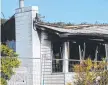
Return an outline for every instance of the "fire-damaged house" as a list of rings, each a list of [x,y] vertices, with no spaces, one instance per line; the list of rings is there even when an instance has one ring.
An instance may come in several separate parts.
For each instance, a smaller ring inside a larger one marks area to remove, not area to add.
[[[41,32],[45,32],[44,37],[46,34],[46,36],[44,40],[50,42],[51,44],[51,50],[53,55],[52,59],[63,59],[63,54],[66,52],[63,52],[64,48],[67,49],[66,54],[68,59],[82,60],[83,58],[83,60],[88,58],[88,57],[92,59],[93,60],[100,61],[107,56],[107,51],[108,35],[108,26],[106,25],[84,25],[70,26],[66,26],[63,28],[56,27],[45,25],[35,24],[37,30],[39,30]]]
[[[33,6],[31,7],[21,7],[17,9],[14,16],[15,22],[13,37],[13,39],[9,38],[9,39],[13,40],[15,39],[16,43],[16,51],[19,55],[19,59],[21,59],[21,64],[20,68],[18,68],[16,73],[17,77],[16,76],[12,77],[10,81],[9,80],[9,85],[66,85],[67,82],[72,82],[75,73],[73,71],[73,65],[80,63],[81,60],[86,60],[84,59],[90,58],[94,61],[100,61],[104,58],[105,58],[107,62],[108,56],[108,25],[82,25],[64,26],[62,27],[45,24],[40,23],[35,20],[36,16],[36,13],[38,13],[38,7]],[[5,40],[8,35],[4,34],[2,34],[2,40]],[[8,33],[13,31],[8,31],[7,34],[11,35]],[[20,74],[22,76],[19,78]]]
[[[74,73],[73,70],[73,66],[76,64],[80,64],[81,60],[84,60],[88,58],[92,59],[94,61],[100,61],[104,59],[102,58],[105,58],[107,62],[108,56],[108,25],[84,25],[70,26],[66,26],[62,28],[58,27],[49,26],[47,25],[35,24],[36,29],[41,33],[41,51],[45,51],[41,54],[46,67],[45,69],[45,73],[49,73],[51,75],[44,74],[48,76],[47,77],[45,80],[46,83],[52,85],[55,83],[57,83],[53,85],[67,85],[66,84],[67,82],[71,82],[75,79],[73,77]],[[50,77],[52,79],[51,82],[49,82],[48,78]],[[59,76],[56,76],[56,79],[54,80],[55,75],[59,75]],[[60,83],[60,80],[65,82]],[[64,77],[60,77],[60,76],[61,75],[65,76]],[[48,62],[49,64],[49,65],[47,64]],[[55,82],[53,81],[57,81]]]

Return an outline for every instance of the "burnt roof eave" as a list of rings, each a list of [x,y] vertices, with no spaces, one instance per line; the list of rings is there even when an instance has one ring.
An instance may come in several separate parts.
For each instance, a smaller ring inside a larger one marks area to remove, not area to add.
[[[36,29],[42,30],[48,32],[52,33],[53,34],[58,35],[60,38],[60,34],[64,34],[62,32],[52,29],[50,29],[46,27],[39,25],[35,24]]]
[[[62,32],[58,30],[52,29],[51,30],[50,26],[47,27],[43,25],[41,25],[37,23],[36,22],[35,27],[39,28],[37,27],[42,27],[38,29],[41,29],[42,31],[44,27],[45,29],[44,30],[49,30],[55,32],[60,33],[58,34],[68,33],[66,32]],[[59,29],[58,27],[57,29]]]
[[[92,32],[94,33],[90,32],[92,33],[83,33],[85,32],[81,33],[81,32],[76,33],[72,32],[74,33],[66,32],[65,32],[58,30],[56,30],[60,28],[53,27],[53,28],[52,30],[51,26],[45,26],[47,25],[43,26],[45,25],[36,24],[34,25],[40,28],[38,29],[42,29],[39,27],[45,28],[45,30],[49,30],[59,34],[59,35],[61,38],[66,37],[77,36],[81,36],[79,35],[83,36],[87,36],[91,37],[89,36],[94,37],[92,36],[96,37],[108,39],[108,34],[98,33]],[[54,29],[55,28],[57,29]]]
[[[60,37],[64,37],[75,36],[89,36],[94,37],[92,36],[97,37],[104,38],[108,38],[108,34],[104,34],[96,33],[63,33],[65,34],[60,34]]]
[[[68,39],[76,40],[74,39],[85,40],[83,41],[88,40],[90,40],[100,42],[104,42],[108,43],[108,35],[103,35],[91,34],[87,34],[83,33],[85,34],[81,33],[82,34],[79,33],[77,34],[62,34],[59,36],[63,39],[65,39],[70,40]]]

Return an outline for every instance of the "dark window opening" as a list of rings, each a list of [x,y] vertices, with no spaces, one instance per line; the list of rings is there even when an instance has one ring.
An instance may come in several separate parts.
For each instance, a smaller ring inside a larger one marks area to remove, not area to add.
[[[100,61],[104,58],[106,57],[105,52],[105,45],[104,44],[100,44],[98,48],[98,51],[97,60]]]
[[[80,62],[76,60],[80,60],[79,53],[79,45],[80,45],[82,44],[75,41],[70,41],[69,44],[69,68],[68,69],[70,73],[71,71],[72,73],[74,64],[78,64]]]
[[[85,58],[83,59],[91,58],[89,59],[94,60],[95,58],[95,54],[96,56],[95,52],[96,54],[97,44],[98,43],[88,42],[86,43],[86,47]]]
[[[78,43],[74,42],[70,42],[69,45],[70,50],[70,54],[69,59],[75,59],[79,60],[79,48],[77,47],[79,47]]]
[[[53,58],[56,59],[61,59],[62,58],[61,54],[62,56],[62,43],[60,42],[54,42],[52,48],[53,46]]]
[[[62,53],[63,49],[63,44],[60,42],[53,42],[52,45],[53,50],[53,54],[52,67],[52,72],[62,72],[63,70],[63,57],[62,59],[63,56],[62,55],[63,51]]]
[[[101,43],[94,43],[88,42],[90,43],[86,43],[86,50],[85,55],[85,59],[90,58],[92,60],[101,61],[104,57],[105,59],[105,45]]]
[[[75,40],[77,41],[70,41],[69,44],[69,51],[70,49],[69,54],[70,54],[69,57],[69,70],[68,68],[69,72],[72,72],[73,70],[73,66],[76,64],[80,64],[80,59],[82,59],[87,60],[85,59],[89,58],[94,61],[94,60],[97,61],[101,61],[104,57],[105,59],[105,47],[104,43],[95,42],[91,41],[85,41],[87,42],[81,41]],[[81,56],[80,54],[81,51]],[[80,49],[79,47],[80,45]]]

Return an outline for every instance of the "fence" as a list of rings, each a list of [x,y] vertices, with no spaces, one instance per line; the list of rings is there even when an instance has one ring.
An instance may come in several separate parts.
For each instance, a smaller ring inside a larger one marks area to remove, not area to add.
[[[68,64],[68,71],[70,72],[74,72],[74,66],[79,64],[80,65],[82,61],[82,60],[69,59],[65,60],[67,59],[53,59],[52,62],[52,71],[55,72],[63,72],[63,62],[66,61],[68,62],[67,66]],[[99,63],[103,62],[101,61],[92,61],[93,64],[95,64],[99,65]],[[105,66],[104,69],[101,70],[107,70],[107,66]],[[99,68],[98,71],[100,70]],[[93,70],[93,69],[92,68],[92,70]]]

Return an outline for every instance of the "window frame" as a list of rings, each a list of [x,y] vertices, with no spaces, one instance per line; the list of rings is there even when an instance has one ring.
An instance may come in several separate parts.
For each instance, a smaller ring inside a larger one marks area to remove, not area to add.
[[[54,49],[53,51],[54,47],[53,49],[55,42],[53,42],[51,44],[52,54],[52,58],[51,62],[52,60],[51,66],[51,70],[52,72],[50,73],[54,74],[63,73],[63,61],[64,63],[63,56],[63,43],[61,42],[57,42],[55,43],[60,43],[59,50],[59,52],[60,58],[53,57],[55,56],[54,53]],[[54,71],[53,68],[53,60],[58,60],[62,61],[62,65],[61,63],[62,67],[61,66],[62,70],[60,72],[58,71]]]

